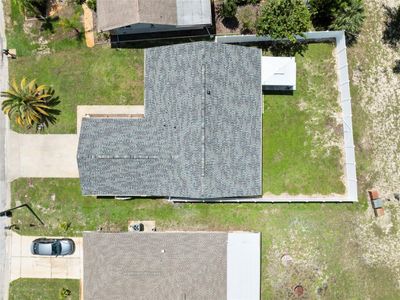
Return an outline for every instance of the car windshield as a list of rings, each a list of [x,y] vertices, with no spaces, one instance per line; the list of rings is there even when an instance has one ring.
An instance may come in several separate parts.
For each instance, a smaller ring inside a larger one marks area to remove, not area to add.
[[[58,241],[57,241],[53,243],[52,246],[52,255],[57,255],[61,254],[61,243]]]

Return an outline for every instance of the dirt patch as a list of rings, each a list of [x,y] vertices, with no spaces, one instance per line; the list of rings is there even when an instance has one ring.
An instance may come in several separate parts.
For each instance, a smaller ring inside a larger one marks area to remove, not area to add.
[[[267,272],[271,287],[275,291],[274,296],[278,299],[287,299],[310,298],[318,289],[322,290],[327,287],[328,277],[326,273],[326,265],[321,258],[323,254],[313,240],[308,239],[304,232],[310,230],[300,221],[296,221],[288,231],[285,238],[280,237],[273,240],[272,245],[268,254],[268,261]]]
[[[386,18],[384,5],[394,8],[400,6],[400,1],[376,0],[365,1],[367,15],[365,28],[361,35],[355,48],[349,50],[354,61],[352,80],[359,90],[360,96],[355,100],[368,117],[368,121],[361,137],[361,146],[367,142],[369,158],[367,170],[374,173],[374,180],[373,185],[379,189],[383,194],[388,194],[400,189],[400,173],[398,169],[400,158],[400,138],[399,134],[400,128],[400,99],[399,95],[400,75],[393,71],[393,67],[400,58],[399,51],[384,43],[383,36]],[[368,174],[362,175],[369,178]]]
[[[355,235],[359,245],[360,245],[360,252],[363,262],[372,267],[384,266],[393,271],[396,277],[398,288],[400,288],[400,230],[398,230],[400,215],[400,204],[397,202],[386,202],[384,207],[385,211],[385,215],[377,218],[374,215],[372,207],[369,207],[365,214],[365,215],[358,217],[357,221],[358,225],[355,229]]]

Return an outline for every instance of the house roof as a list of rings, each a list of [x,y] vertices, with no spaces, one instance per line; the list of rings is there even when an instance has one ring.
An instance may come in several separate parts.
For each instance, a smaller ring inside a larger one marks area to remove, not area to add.
[[[165,196],[191,198],[211,198],[253,196],[262,194],[261,171],[262,149],[261,50],[253,48],[204,42],[147,49],[145,53],[145,118],[139,119],[83,118],[82,123],[78,151],[78,164],[83,195],[122,196]]]
[[[109,233],[90,232],[83,235],[83,291],[85,300],[120,299],[227,299],[241,299],[240,295],[245,295],[245,300],[260,299],[260,234],[245,232],[232,233],[214,232],[175,232]],[[257,263],[249,265],[245,264],[249,259]],[[231,281],[235,277],[240,281]]]
[[[116,1],[104,0],[97,0],[97,14],[98,30],[103,31],[110,30],[130,25],[141,23],[182,26],[201,25],[212,24],[211,15],[211,7],[210,0],[120,0]]]

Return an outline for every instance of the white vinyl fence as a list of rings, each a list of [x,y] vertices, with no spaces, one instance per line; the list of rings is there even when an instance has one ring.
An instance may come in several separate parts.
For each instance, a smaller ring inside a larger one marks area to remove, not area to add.
[[[207,201],[203,200],[177,199],[169,199],[175,202],[358,202],[355,153],[353,139],[351,99],[350,92],[345,35],[344,31],[323,31],[321,32],[309,32],[305,33],[305,37],[298,37],[298,40],[303,40],[315,42],[321,42],[330,40],[336,42],[336,60],[338,79],[338,87],[340,94],[340,98],[343,120],[344,146],[344,159],[345,163],[344,170],[346,190],[345,195],[322,195],[316,196],[300,195],[296,196],[286,195],[274,195],[266,197],[241,198],[233,199],[215,199]],[[215,42],[241,44],[273,41],[274,40],[267,36],[262,37],[254,35],[228,35],[226,36],[215,36]]]

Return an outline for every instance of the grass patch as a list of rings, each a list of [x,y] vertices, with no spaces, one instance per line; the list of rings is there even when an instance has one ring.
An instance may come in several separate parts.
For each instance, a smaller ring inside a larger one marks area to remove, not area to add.
[[[341,180],[343,175],[342,156],[340,150],[343,133],[341,125],[336,122],[335,115],[341,111],[338,101],[337,78],[335,71],[335,63],[333,55],[334,44],[311,44],[308,51],[302,56],[296,56],[297,70],[297,90],[291,95],[270,95],[264,95],[263,135],[263,191],[275,194],[287,193],[294,194],[317,194],[344,193],[345,187]]]
[[[60,299],[60,293],[63,288],[69,289],[71,291],[71,295],[64,299],[75,300],[79,300],[80,282],[79,280],[61,279],[36,279],[20,278],[22,279],[15,280],[10,283],[9,300],[37,299],[44,300],[51,300]]]
[[[39,51],[43,51],[43,47],[47,49],[51,52],[62,50],[68,50],[83,47],[85,47],[85,41],[83,37],[84,27],[80,22],[80,18],[83,13],[82,7],[71,0],[64,10],[60,12],[60,16],[57,16],[47,23],[47,27],[52,28],[52,31],[42,28],[45,26],[43,22],[34,18],[26,19],[21,9],[20,0],[5,0],[6,24],[6,31],[8,48],[16,48],[18,57],[35,55]],[[73,29],[62,25],[61,19],[67,19],[71,20],[70,24],[74,24],[78,30],[83,34],[77,36]]]
[[[47,225],[42,228],[29,212],[23,209],[17,210],[13,213],[12,223],[20,225],[19,233],[23,234],[51,236],[55,235],[70,236],[81,235],[82,230],[94,230],[100,226],[107,229],[127,231],[128,220],[155,220],[158,231],[175,230],[197,230],[228,231],[241,230],[262,232],[262,299],[282,299],[287,298],[293,287],[300,282],[306,288],[309,298],[314,299],[320,297],[317,289],[321,288],[325,299],[344,299],[349,297],[361,299],[378,299],[383,293],[387,297],[396,297],[395,279],[387,268],[367,266],[360,255],[359,241],[354,234],[357,223],[353,220],[366,215],[363,206],[358,204],[180,204],[170,204],[163,200],[145,199],[131,201],[103,200],[81,196],[79,179],[18,179],[12,183],[12,206],[16,205],[17,201],[30,204]],[[279,259],[284,254],[291,254],[295,263],[290,267],[284,267]],[[72,222],[67,232],[62,230],[60,222]],[[374,287],[385,286],[385,291]],[[30,223],[37,225],[30,227]]]
[[[41,22],[37,20],[27,21],[21,11],[17,0],[7,0],[6,5],[7,17],[7,35],[8,47],[17,49],[18,59],[10,61],[10,80],[14,79],[18,82],[24,77],[30,80],[37,79],[37,83],[53,86],[62,103],[56,108],[61,109],[61,113],[56,124],[49,127],[44,133],[76,133],[76,105],[128,105],[143,104],[143,49],[111,49],[107,47],[86,48],[83,37],[76,34],[76,30],[84,33],[80,18],[83,9],[72,0],[59,13],[59,20],[51,22],[54,31],[40,30]],[[35,127],[31,130],[24,129],[12,123],[12,129],[21,133],[36,133]]]
[[[10,78],[18,81],[22,78],[37,79],[38,83],[50,85],[54,88],[61,101],[57,108],[61,110],[61,114],[58,118],[58,122],[47,129],[45,133],[76,133],[76,105],[126,105],[143,104],[143,51],[127,49],[118,50],[107,48],[98,47],[93,49],[86,48],[57,52],[50,55],[31,57],[22,57],[10,63]],[[24,130],[14,124],[12,129],[18,132],[29,133],[34,133],[36,130]]]

